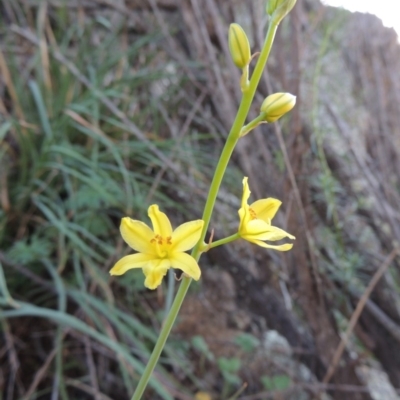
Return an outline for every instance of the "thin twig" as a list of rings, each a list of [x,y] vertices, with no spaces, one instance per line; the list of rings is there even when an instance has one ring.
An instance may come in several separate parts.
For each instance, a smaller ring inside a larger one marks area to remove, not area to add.
[[[8,323],[4,318],[1,322],[1,326],[2,326],[5,338],[8,353],[9,363],[11,367],[10,376],[8,382],[7,395],[6,400],[12,400],[14,393],[14,388],[20,364],[18,358],[16,350],[14,344],[13,336]]]
[[[275,123],[274,126],[277,139],[284,158],[285,165],[287,169],[292,188],[294,192],[294,196],[298,206],[300,213],[309,249],[309,253],[311,264],[313,276],[316,282],[316,287],[318,296],[321,303],[323,296],[321,290],[321,281],[318,270],[318,266],[317,262],[315,258],[314,249],[314,241],[311,232],[309,228],[308,222],[300,192],[297,183],[290,160],[282,134],[279,124]]]
[[[37,387],[40,383],[42,379],[43,379],[55,356],[57,352],[57,347],[55,347],[49,354],[46,359],[44,363],[41,367],[36,373],[30,386],[25,394],[23,398],[23,400],[27,400],[31,399],[32,396]],[[65,336],[66,332],[65,330],[62,335]]]
[[[101,400],[99,388],[99,384],[97,379],[97,375],[95,363],[93,358],[93,354],[91,345],[91,341],[88,336],[84,336],[84,344],[86,356],[88,370],[90,379],[91,387],[95,390],[94,395],[94,400]]]
[[[88,385],[87,385],[80,381],[76,379],[66,379],[66,384],[73,387],[77,388],[91,395],[100,400],[112,400],[111,398]]]
[[[394,259],[399,253],[399,249],[395,247],[375,273],[370,282],[368,286],[365,290],[356,307],[350,319],[349,324],[345,333],[342,337],[340,342],[335,352],[329,367],[322,382],[326,384],[329,382],[333,375],[339,362],[343,352],[355,327],[366,304],[371,294],[375,287]]]

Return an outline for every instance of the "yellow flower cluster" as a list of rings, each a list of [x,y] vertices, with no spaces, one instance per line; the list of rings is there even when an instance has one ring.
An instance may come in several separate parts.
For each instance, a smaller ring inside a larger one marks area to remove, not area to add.
[[[152,224],[153,230],[143,222],[126,217],[122,219],[120,229],[124,241],[134,250],[138,252],[136,254],[128,255],[119,260],[110,271],[110,275],[121,275],[130,269],[141,268],[146,278],[144,284],[148,289],[156,289],[161,283],[163,278],[171,267],[181,270],[192,279],[197,280],[201,277],[201,272],[197,261],[191,256],[185,252],[193,248],[200,239],[204,223],[201,219],[182,224],[173,231],[170,221],[164,212],[160,212],[158,205],[151,205],[147,211]],[[282,251],[290,250],[294,244],[290,243],[275,245],[268,244],[264,241],[276,241],[286,238],[295,239],[295,237],[281,229],[271,225],[271,221],[281,205],[281,201],[272,198],[262,199],[248,205],[250,193],[247,176],[243,180],[243,194],[241,206],[238,212],[240,219],[238,233],[240,237],[259,246]]]

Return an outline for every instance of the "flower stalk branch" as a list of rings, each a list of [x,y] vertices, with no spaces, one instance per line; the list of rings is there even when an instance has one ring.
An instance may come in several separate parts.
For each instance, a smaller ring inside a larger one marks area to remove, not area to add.
[[[200,249],[204,252],[205,252],[213,248],[232,242],[238,239],[240,239],[240,237],[239,233],[236,233],[234,234],[219,240],[212,242],[206,246],[205,246],[204,250],[202,249]]]
[[[266,123],[265,118],[265,113],[261,113],[259,116],[246,125],[242,127],[241,131],[240,132],[240,137],[242,137],[246,135],[251,131],[263,123]]]

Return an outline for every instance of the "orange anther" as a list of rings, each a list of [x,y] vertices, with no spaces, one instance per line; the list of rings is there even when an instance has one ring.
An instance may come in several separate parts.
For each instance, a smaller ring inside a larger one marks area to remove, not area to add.
[[[249,208],[250,215],[252,220],[257,219],[257,215],[255,211],[253,209]]]

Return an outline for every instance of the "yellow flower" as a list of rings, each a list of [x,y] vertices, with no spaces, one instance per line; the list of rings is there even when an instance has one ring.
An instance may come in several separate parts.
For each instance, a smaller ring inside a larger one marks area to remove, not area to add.
[[[280,245],[272,245],[262,242],[266,240],[275,241],[285,238],[295,239],[295,237],[281,229],[278,228],[271,225],[271,221],[281,205],[281,201],[273,198],[262,199],[255,202],[249,206],[247,203],[251,193],[248,185],[248,179],[246,176],[243,180],[243,194],[241,207],[238,212],[240,218],[240,222],[238,231],[240,236],[244,239],[265,248],[270,248],[281,251],[286,251],[291,249],[293,245],[292,243],[288,243]]]
[[[185,223],[173,230],[170,222],[166,214],[160,211],[158,205],[151,205],[148,210],[148,214],[152,222],[153,230],[144,223],[140,221],[132,219],[128,217],[122,218],[120,229],[121,234],[125,242],[134,250],[139,253],[126,256],[119,260],[110,271],[110,275],[121,275],[130,269],[135,268],[142,268],[146,278],[144,283],[147,288],[154,289],[160,285],[163,278],[171,267],[181,270],[193,279],[197,280],[201,277],[201,272],[197,262],[193,257],[184,252],[194,247],[200,237],[204,222],[200,220],[193,221]]]

